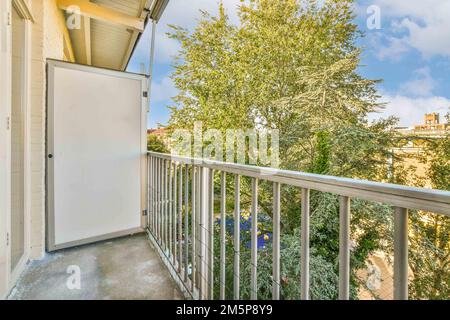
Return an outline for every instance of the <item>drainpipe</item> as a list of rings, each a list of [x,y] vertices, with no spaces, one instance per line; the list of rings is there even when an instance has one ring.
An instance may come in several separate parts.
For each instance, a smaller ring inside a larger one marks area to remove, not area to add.
[[[154,54],[155,49],[155,45],[156,29],[157,21],[153,19],[152,20],[152,30],[150,38],[150,58],[148,74],[149,77],[148,82],[148,112],[150,108],[151,94],[151,88],[153,77]]]

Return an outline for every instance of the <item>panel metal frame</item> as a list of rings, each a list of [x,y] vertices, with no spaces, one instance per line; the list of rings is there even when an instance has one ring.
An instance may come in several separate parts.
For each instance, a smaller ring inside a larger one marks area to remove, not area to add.
[[[147,155],[147,150],[146,137],[147,127],[146,123],[148,98],[143,93],[148,90],[148,80],[146,75],[125,72],[102,68],[95,67],[51,59],[47,59],[47,105],[46,132],[46,151],[45,155],[46,163],[46,193],[45,197],[46,201],[46,249],[50,252],[66,248],[87,244],[133,234],[144,232],[146,218],[143,212],[148,212],[146,195],[147,175],[146,177]],[[52,153],[54,149],[54,132],[52,124],[54,123],[54,103],[53,99],[54,87],[54,76],[56,68],[61,68],[117,77],[141,81],[141,163],[140,167],[141,185],[141,227],[106,234],[60,244],[55,244],[55,239],[54,182],[54,162],[48,160],[48,154]]]

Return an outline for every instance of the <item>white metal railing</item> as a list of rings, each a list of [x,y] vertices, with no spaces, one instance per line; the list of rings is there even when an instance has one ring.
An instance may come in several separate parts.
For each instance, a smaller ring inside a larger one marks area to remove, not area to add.
[[[194,299],[225,299],[226,180],[228,175],[234,176],[234,268],[233,295],[234,299],[240,299],[240,199],[241,177],[248,177],[252,179],[251,240],[251,299],[257,299],[257,234],[258,212],[258,182],[264,180],[273,183],[273,252],[272,299],[280,299],[280,207],[281,185],[301,187],[301,299],[309,299],[309,242],[310,190],[332,193],[340,196],[339,243],[339,299],[349,299],[350,267],[350,204],[352,198],[374,201],[394,206],[394,299],[408,299],[408,209],[423,210],[437,214],[450,215],[450,192],[344,178],[229,163],[148,152],[148,233],[150,238],[157,246],[166,263],[170,267],[172,274]],[[214,172],[220,173],[220,252],[214,253]],[[214,259],[217,253],[220,257],[219,280],[220,284],[219,297],[214,297]]]

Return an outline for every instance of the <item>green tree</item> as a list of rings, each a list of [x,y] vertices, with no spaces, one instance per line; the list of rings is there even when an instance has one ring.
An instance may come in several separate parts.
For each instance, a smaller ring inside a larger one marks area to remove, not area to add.
[[[390,119],[368,124],[367,113],[382,109],[376,89],[377,81],[364,78],[359,73],[361,49],[355,43],[361,34],[354,22],[353,0],[329,0],[325,1],[307,0],[251,0],[242,2],[238,9],[240,25],[231,25],[222,4],[216,17],[205,12],[193,32],[174,25],[170,36],[182,44],[172,77],[179,93],[175,98],[169,125],[172,130],[178,128],[192,129],[195,121],[203,121],[203,129],[213,128],[223,130],[234,128],[278,129],[280,133],[280,152],[281,168],[382,181],[389,180],[387,162],[393,142],[391,131],[386,130],[397,121]],[[392,210],[387,206],[356,200],[352,204],[352,238],[355,242],[352,258],[352,297],[357,298],[358,284],[355,271],[364,266],[368,256],[374,251],[383,248],[391,225]],[[312,265],[317,265],[326,260],[323,279],[336,279],[338,270],[338,221],[339,211],[338,196],[314,192],[311,201],[312,213],[311,242],[314,252]],[[291,247],[293,236],[299,229],[300,198],[298,189],[285,187],[282,193],[282,233],[285,247]],[[332,291],[329,285],[316,280],[314,290],[315,298],[337,298],[337,280]],[[261,185],[261,212],[271,218],[271,185]],[[298,263],[284,262],[283,273],[287,279],[297,279],[299,275]],[[284,298],[298,298],[297,291],[289,281],[282,284]],[[250,203],[248,184],[242,184],[242,203]],[[282,259],[289,259],[287,253]]]
[[[413,274],[410,284],[410,297],[416,299],[449,299],[450,295],[450,217],[421,211],[412,211],[410,221],[411,230],[410,243],[410,253],[409,264]],[[431,181],[432,187],[436,189],[445,190],[450,190],[450,134],[446,134],[443,138],[427,141],[425,148],[426,160],[428,166],[427,175]],[[450,124],[450,113],[448,113],[445,117]]]
[[[168,153],[169,151],[167,147],[160,137],[159,137],[156,135],[152,134],[148,134],[147,139],[147,150],[150,151],[158,152],[163,153]]]

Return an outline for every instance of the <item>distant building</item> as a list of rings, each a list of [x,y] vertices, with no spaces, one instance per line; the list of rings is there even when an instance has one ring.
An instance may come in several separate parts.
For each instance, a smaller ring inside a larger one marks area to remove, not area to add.
[[[450,134],[450,123],[440,123],[440,118],[438,113],[424,114],[424,123],[422,124],[411,127],[398,127],[394,129],[401,135],[406,137],[402,146],[392,150],[395,155],[402,158],[406,167],[415,167],[416,174],[424,179],[425,187],[431,187],[431,182],[427,175],[428,165],[423,162],[426,156],[424,148],[425,144],[428,139],[440,139]]]
[[[147,130],[147,134],[148,136],[153,135],[158,137],[166,146],[166,147],[170,148],[170,137],[166,128],[159,128],[155,129],[149,129]]]
[[[414,126],[414,130],[417,131],[443,131],[450,130],[450,124],[446,123],[440,123],[439,113],[432,113],[430,114],[425,114],[424,119],[424,124],[422,125],[418,125]]]
[[[404,135],[412,135],[431,136],[438,137],[442,136],[446,134],[450,131],[450,123],[440,123],[440,117],[439,113],[424,114],[424,123],[422,124],[416,125],[412,127],[399,127],[395,128],[396,131]]]
[[[155,135],[163,139],[165,139],[167,135],[167,129],[165,128],[159,128],[155,129],[148,129],[147,132],[148,135]]]

